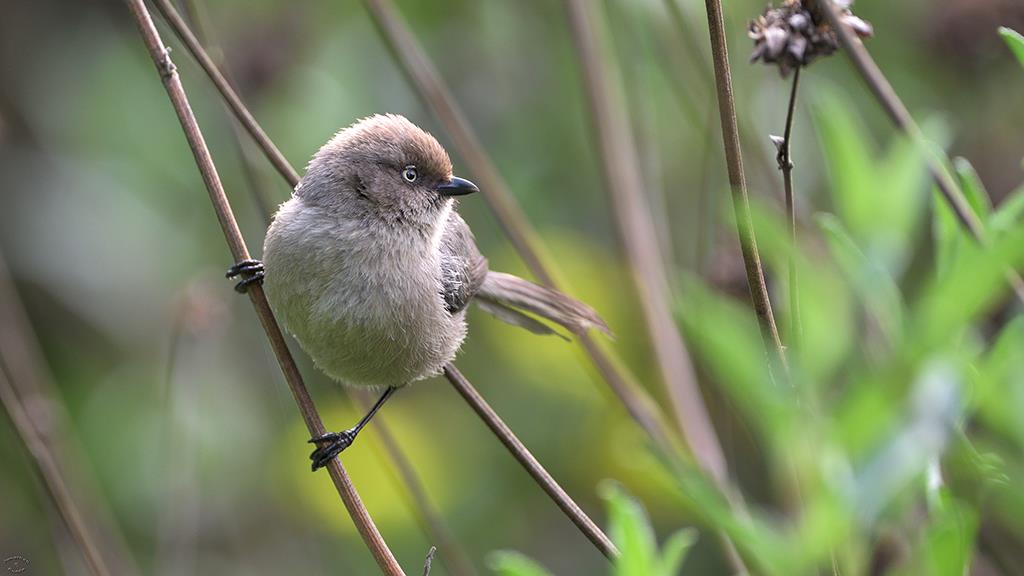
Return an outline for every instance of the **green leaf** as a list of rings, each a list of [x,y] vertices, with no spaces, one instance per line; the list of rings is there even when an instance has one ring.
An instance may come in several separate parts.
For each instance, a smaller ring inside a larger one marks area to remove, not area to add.
[[[1008,269],[1015,269],[1024,259],[1024,229],[1015,231],[993,240],[983,247],[976,242],[962,242],[957,256],[946,275],[933,280],[923,293],[915,310],[911,324],[914,328],[907,332],[915,337],[915,353],[923,354],[951,341],[973,319],[991,306],[1008,291],[1005,274]]]
[[[1018,316],[1001,330],[989,352],[979,363],[974,382],[972,403],[977,406],[980,417],[991,426],[1024,447],[1024,420],[1019,416],[1024,405],[1024,331],[1024,316]]]
[[[491,569],[500,576],[552,576],[549,572],[529,558],[517,552],[511,551],[498,551],[489,555],[488,560],[488,564]]]
[[[1024,67],[1024,36],[1012,29],[1005,27],[1000,27],[999,33],[1020,62]]]
[[[698,535],[695,529],[684,529],[678,531],[669,537],[664,544],[659,566],[659,570],[658,574],[662,576],[675,576],[679,573],[688,552],[697,540]]]
[[[816,218],[818,225],[826,235],[833,257],[864,303],[866,308],[890,343],[897,343],[901,341],[903,328],[903,303],[900,291],[892,277],[883,269],[868,259],[848,234],[840,221],[831,214],[819,214]]]
[[[964,227],[960,219],[951,207],[949,202],[938,187],[933,186],[934,217],[933,224],[933,232],[936,244],[936,275],[940,278],[947,274],[954,260],[960,255],[962,245],[976,241]],[[977,179],[976,173],[972,179],[973,168],[964,159],[959,166],[955,166],[950,161],[941,147],[933,143],[928,143],[928,151],[945,175],[960,188],[966,202],[982,224],[986,224],[991,204],[978,179],[977,184],[963,187],[963,180]]]
[[[989,229],[995,235],[1006,233],[1019,225],[1024,212],[1024,186],[1022,186],[1008,196],[1000,205],[992,215],[989,222]]]
[[[940,192],[936,188],[933,193],[934,210],[932,228],[936,252],[936,277],[942,278],[947,274],[963,243],[969,240],[960,225],[958,220]]]
[[[839,95],[826,92],[819,100],[814,108],[815,123],[834,190],[832,196],[839,214],[857,234],[867,233],[876,225],[871,191],[874,187],[874,164],[870,145],[862,124],[850,113],[850,104]]]
[[[966,158],[956,157],[953,161],[953,165],[960,184],[968,203],[982,222],[986,222],[989,218],[992,210],[991,199],[980,178],[973,166]]]
[[[977,514],[970,506],[955,499],[949,494],[948,490],[943,489],[939,491],[938,503],[931,511],[931,518],[923,537],[922,547],[927,568],[925,573],[936,576],[961,576],[969,572],[978,526]]]
[[[892,272],[902,271],[911,250],[910,241],[923,213],[921,206],[924,199],[926,171],[922,151],[913,141],[900,135],[894,138],[883,154],[874,151],[881,148],[871,141],[862,121],[853,114],[854,105],[837,91],[827,91],[817,98],[815,108],[815,123],[823,150],[822,155],[830,175],[836,212],[858,244],[871,260],[880,262]]]
[[[772,380],[757,321],[748,304],[742,304],[717,294],[694,278],[684,278],[683,293],[679,315],[681,326],[696,355],[710,373],[744,412],[750,422],[768,439],[776,443],[788,438],[787,434],[799,420],[796,415],[795,402],[789,387],[778,385]]]
[[[648,576],[654,574],[659,562],[655,537],[646,515],[640,504],[626,494],[620,485],[614,482],[606,482],[601,485],[600,493],[607,502],[610,521],[609,536],[618,547],[621,554],[615,561],[615,576]]]
[[[801,331],[795,334],[789,328],[792,311],[792,298],[777,296],[775,308],[776,323],[783,328],[782,337],[787,346],[794,386],[810,396],[816,394],[834,379],[836,371],[848,359],[854,344],[857,323],[853,296],[840,270],[820,254],[810,255],[800,248],[811,244],[806,239],[798,238],[797,246],[793,244],[788,223],[779,211],[755,200],[751,204],[757,239],[768,270],[776,270],[781,277],[794,262],[797,269],[797,304],[799,311]]]

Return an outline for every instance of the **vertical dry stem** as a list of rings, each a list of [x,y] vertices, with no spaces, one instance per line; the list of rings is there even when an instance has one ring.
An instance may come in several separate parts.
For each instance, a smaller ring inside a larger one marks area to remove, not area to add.
[[[720,483],[727,477],[727,465],[719,442],[706,409],[696,378],[689,353],[674,321],[667,275],[655,232],[655,227],[643,188],[644,184],[616,70],[604,64],[603,47],[608,45],[594,11],[597,5],[587,0],[566,0],[573,36],[582,66],[593,126],[597,133],[602,167],[605,172],[606,187],[612,199],[619,232],[633,269],[644,316],[661,370],[683,434],[703,467]]]
[[[784,135],[778,151],[778,165],[783,175],[786,209],[790,228],[792,248],[796,250],[797,236],[797,223],[792,173],[794,166],[791,153],[791,138],[801,69],[797,67],[794,72],[787,111]],[[790,347],[799,339],[801,332],[797,262],[794,254],[790,258],[789,267],[790,324],[788,334]]]
[[[603,33],[596,4],[587,0],[566,0],[569,18],[577,51],[581,61],[594,128],[597,132],[606,185],[612,198],[620,235],[633,268],[647,327],[683,434],[700,464],[724,491],[729,492],[727,462],[703,400],[687,348],[674,322],[667,273],[660,253],[649,206],[643,192],[643,182],[619,79],[614,65],[604,64],[613,59],[603,54],[602,49],[608,45]],[[742,572],[746,570],[738,555],[729,554],[729,559],[736,561],[735,568]],[[723,535],[727,551],[733,551],[732,543]]]
[[[756,244],[746,187],[737,123],[721,0],[705,0],[708,19],[722,132],[737,229],[753,306],[761,326],[766,347],[772,346],[775,353],[785,368],[785,355],[778,332],[764,278],[763,269]]]
[[[250,257],[202,134],[190,106],[174,65],[142,0],[127,0],[149,54],[153,60],[184,131],[233,257],[237,262]],[[261,287],[254,284],[248,293],[309,431],[313,437],[322,436],[326,431],[286,344]],[[334,458],[327,467],[337,490],[360,534],[383,572],[391,576],[405,576],[403,571],[377,529],[339,460]]]

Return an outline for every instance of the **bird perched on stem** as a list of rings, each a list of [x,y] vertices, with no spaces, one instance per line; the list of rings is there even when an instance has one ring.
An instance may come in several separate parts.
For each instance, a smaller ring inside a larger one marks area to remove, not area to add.
[[[557,333],[535,317],[553,322],[577,334],[593,327],[609,332],[605,322],[588,306],[558,292],[508,274],[490,271],[465,221],[457,214],[455,197],[479,191],[473,183],[453,175],[450,158],[436,139],[400,115],[374,115],[343,129],[317,152],[290,200],[281,205],[266,235],[262,261],[243,261],[229,268],[228,277],[242,276],[235,289],[243,291],[253,282],[264,282],[266,295],[277,316],[324,373],[346,385],[385,388],[381,398],[353,428],[310,440],[318,446],[311,456],[314,471],[348,447],[374,414],[398,388],[440,373],[457,353],[466,335],[465,312],[472,301],[502,320],[541,334]]]

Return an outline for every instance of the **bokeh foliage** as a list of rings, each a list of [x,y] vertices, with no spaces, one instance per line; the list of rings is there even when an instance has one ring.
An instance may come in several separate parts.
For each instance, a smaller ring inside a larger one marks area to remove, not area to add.
[[[896,574],[962,574],[968,565],[1020,571],[1024,533],[1024,324],[1004,282],[1004,269],[1022,264],[1024,77],[1024,41],[998,26],[1021,16],[1011,6],[997,23],[970,6],[999,2],[862,2],[857,11],[877,27],[870,49],[937,147],[922,153],[897,135],[841,56],[817,62],[802,81],[794,147],[801,239],[793,246],[780,211],[780,184],[768,135],[781,132],[788,86],[772,69],[744,66],[745,22],[764,7],[754,0],[725,3],[756,227],[779,319],[789,315],[785,269],[795,259],[800,273],[801,335],[785,333],[792,378],[769,364],[746,295],[731,223],[701,1],[679,0],[682,28],[661,2],[604,0],[647,181],[678,297],[677,318],[697,361],[702,385],[748,513],[737,513],[693,465],[660,460],[574,346],[524,333],[473,311],[470,338],[457,362],[552,473],[611,532],[629,556],[611,571],[441,380],[420,383],[401,394],[383,413],[453,532],[483,573],[492,550],[518,550],[495,561],[500,574],[634,574],[726,572],[718,533],[728,534],[757,573],[797,574],[838,564],[844,574],[862,573],[888,553]],[[249,308],[220,278],[229,259],[179,128],[122,4],[43,1],[10,6],[0,24],[0,242],[93,470],[144,573],[373,573],[372,563],[324,476],[308,474],[302,428]],[[399,1],[401,11],[432,56],[578,296],[601,310],[617,334],[613,347],[657,399],[664,400],[627,265],[618,247],[563,8],[545,0],[509,3]],[[399,111],[451,143],[405,81],[358,3],[207,2],[210,23],[244,98],[297,167],[338,129],[371,112]],[[23,555],[39,573],[82,572],[74,554],[66,555],[47,502],[9,425],[0,427],[0,556]],[[344,455],[349,471],[386,538],[410,571],[430,547],[370,435]],[[259,246],[264,228],[225,113],[199,71],[177,47],[174,54],[250,246]],[[983,249],[961,231],[927,178],[923,153],[942,154],[987,230],[990,244]],[[461,206],[493,268],[526,274],[482,202],[468,197]],[[345,427],[357,413],[307,361],[304,370],[330,427]],[[267,164],[256,162],[255,177],[273,205],[288,194]],[[952,49],[945,40],[967,29],[974,35]],[[621,483],[598,497],[604,477]]]

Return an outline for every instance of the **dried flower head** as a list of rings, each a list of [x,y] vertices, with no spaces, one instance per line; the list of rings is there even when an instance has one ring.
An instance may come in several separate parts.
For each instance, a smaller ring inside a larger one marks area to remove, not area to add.
[[[830,55],[838,49],[838,39],[821,10],[827,8],[816,0],[785,0],[779,8],[768,6],[763,13],[750,23],[748,34],[754,42],[754,50],[751,56],[751,63],[760,60],[766,64],[777,64],[784,77],[792,69],[810,64],[816,58]],[[860,37],[872,36],[873,29],[870,24],[852,14],[848,6],[850,2],[835,2],[841,9],[840,19]]]

